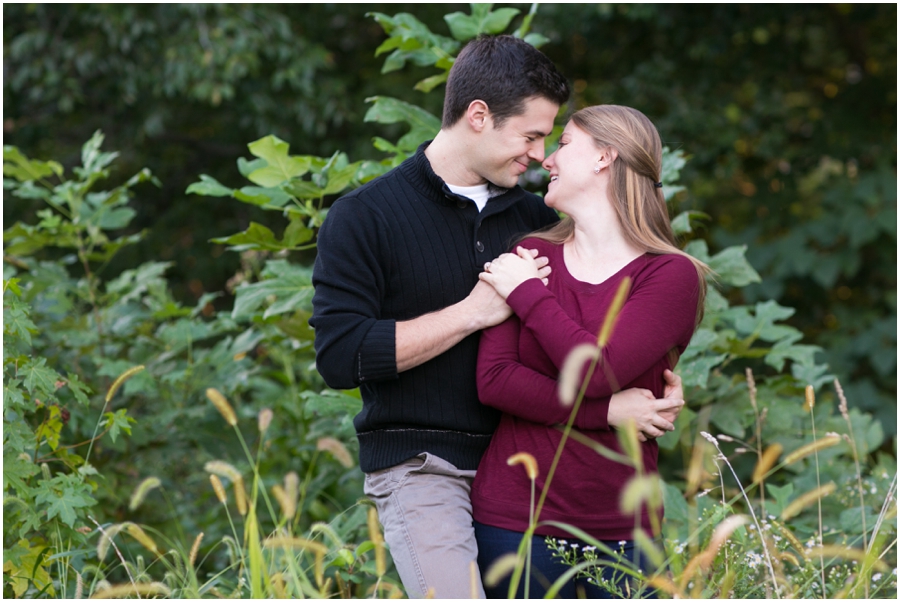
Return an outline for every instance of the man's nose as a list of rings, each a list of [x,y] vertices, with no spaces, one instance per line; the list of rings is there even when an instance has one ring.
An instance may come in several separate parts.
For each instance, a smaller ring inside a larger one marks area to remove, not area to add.
[[[545,154],[545,150],[544,141],[536,141],[536,142],[532,144],[527,155],[531,160],[539,163],[543,162]]]

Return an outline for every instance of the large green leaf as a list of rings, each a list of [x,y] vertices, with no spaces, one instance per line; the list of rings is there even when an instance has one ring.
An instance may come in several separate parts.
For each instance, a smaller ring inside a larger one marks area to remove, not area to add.
[[[512,19],[520,13],[519,9],[507,8],[502,8],[495,11],[491,11],[492,4],[472,4],[472,15],[467,15],[461,12],[456,12],[446,15],[444,19],[448,25],[454,38],[461,42],[466,42],[483,33],[492,35],[502,33],[508,26]]]
[[[745,255],[747,248],[745,244],[727,248],[710,258],[708,264],[710,268],[714,270],[721,281],[738,287],[742,287],[752,283],[761,281],[760,276],[746,260]]]
[[[224,197],[233,195],[233,190],[221,184],[216,180],[210,176],[201,173],[199,182],[192,183],[186,190],[185,194],[197,194],[207,196]]]
[[[232,315],[234,319],[249,318],[265,304],[271,302],[263,314],[264,318],[300,309],[309,309],[313,291],[311,280],[311,268],[296,265],[283,260],[270,260],[262,274],[265,279],[258,282],[239,287],[236,291],[236,298]]]
[[[258,168],[246,176],[250,181],[263,187],[274,187],[284,182],[303,175],[310,170],[310,160],[306,157],[288,156],[289,144],[272,135],[270,135],[247,145],[251,154],[266,161],[267,166]]]
[[[364,120],[368,122],[372,121],[385,124],[404,122],[409,124],[412,129],[398,141],[397,146],[404,151],[413,151],[423,142],[434,137],[440,129],[441,125],[440,119],[419,107],[390,97],[377,96],[369,98],[367,102],[373,103],[366,114]]]

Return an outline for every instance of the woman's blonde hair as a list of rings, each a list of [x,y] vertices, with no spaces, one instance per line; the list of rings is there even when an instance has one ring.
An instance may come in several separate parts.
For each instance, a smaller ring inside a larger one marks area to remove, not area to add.
[[[626,238],[634,246],[652,254],[677,254],[688,258],[695,266],[700,284],[697,314],[697,324],[702,319],[706,290],[706,276],[712,272],[707,265],[679,249],[674,238],[662,189],[654,184],[660,182],[662,163],[662,143],[656,128],[644,114],[633,108],[616,105],[597,105],[581,109],[572,115],[571,120],[583,131],[591,136],[597,148],[613,147],[618,153],[610,168],[608,196],[614,207]],[[574,222],[569,216],[550,229],[529,235],[558,244],[566,242],[574,236]]]

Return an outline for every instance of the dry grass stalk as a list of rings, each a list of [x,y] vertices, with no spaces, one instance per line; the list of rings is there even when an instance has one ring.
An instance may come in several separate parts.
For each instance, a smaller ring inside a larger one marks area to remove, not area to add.
[[[204,532],[200,532],[195,539],[189,554],[189,566],[193,567],[196,561],[199,550],[200,545],[204,536]]]
[[[497,559],[489,568],[484,577],[484,584],[488,587],[495,587],[508,575],[514,571],[519,561],[517,554],[513,553],[507,553]]]
[[[209,478],[217,498],[223,505],[227,505],[227,494],[225,490],[224,486],[218,476],[212,473]]]
[[[129,584],[114,585],[95,592],[91,599],[121,599],[129,596],[146,597],[152,596],[171,597],[172,593],[170,589],[164,584],[160,582],[153,582],[149,583]]]
[[[237,418],[233,408],[224,395],[214,388],[207,388],[206,393],[207,397],[213,404],[230,426],[237,426]]]
[[[324,567],[323,569],[323,560],[328,551],[327,547],[321,543],[302,538],[285,536],[271,538],[265,541],[263,545],[266,548],[274,548],[293,549],[297,548],[312,552],[314,555],[314,571],[316,583],[320,585],[323,583]]]
[[[264,408],[259,412],[258,417],[258,429],[260,433],[265,433],[268,429],[272,421],[273,417],[273,411],[268,408]]]
[[[123,383],[134,375],[144,370],[146,366],[140,365],[131,368],[122,373],[112,384],[109,389],[105,398],[105,402],[108,403],[112,398]]]
[[[866,519],[864,493],[859,457],[851,420],[849,414],[847,399],[841,386],[838,379],[836,377],[833,382],[840,401],[839,404],[839,410],[848,427],[849,436],[856,470],[857,483],[857,487],[860,503],[860,509],[862,521],[862,532],[864,547],[868,549],[868,541]]]
[[[82,599],[83,595],[83,585],[84,585],[82,576],[80,572],[76,572],[76,587],[74,597],[74,599]]]
[[[812,549],[807,553],[812,557],[820,556],[824,558],[840,558],[857,561],[861,565],[866,562],[867,558],[864,550],[837,545],[824,545]],[[881,559],[875,559],[872,568],[882,572],[887,572],[892,569]]]
[[[248,503],[246,490],[244,484],[243,478],[239,476],[237,480],[231,481],[235,492],[236,504],[238,511],[241,516],[246,516],[248,512]]]
[[[533,481],[537,478],[539,473],[537,461],[529,452],[519,452],[508,458],[507,463],[510,466],[521,464],[523,464],[527,475],[530,480]]]
[[[768,472],[775,464],[783,449],[780,444],[776,443],[769,446],[763,453],[759,459],[753,473],[752,482],[756,484],[761,483]]]
[[[384,539],[380,527],[377,512],[375,508],[369,508],[367,515],[367,523],[370,539],[374,545],[375,553],[376,573],[380,579],[386,571],[386,562],[384,544]]]
[[[598,339],[598,347],[602,349],[608,342],[611,336],[619,314],[630,291],[631,277],[624,277],[618,288],[614,298],[606,314]]]
[[[138,508],[151,490],[161,486],[161,482],[159,478],[155,477],[149,477],[144,479],[135,490],[129,502],[129,510],[133,511]]]
[[[828,496],[835,491],[836,486],[832,481],[824,485],[816,488],[800,496],[783,509],[781,516],[782,520],[787,520],[799,514],[804,509],[816,501]]]
[[[558,383],[558,394],[561,405],[568,408],[573,405],[582,382],[582,370],[586,362],[599,360],[600,349],[596,346],[591,344],[582,344],[573,348],[567,356],[560,372]]]
[[[698,570],[708,570],[711,566],[720,549],[736,529],[751,522],[745,515],[732,515],[721,522],[715,529],[708,545],[705,550],[691,559],[684,571],[680,577],[682,587],[684,587],[694,576]]]
[[[98,542],[96,554],[102,562],[108,553],[108,550],[113,540],[118,533],[130,523],[124,523],[112,525],[106,529],[100,528],[101,532],[101,536]]]
[[[824,449],[826,449],[841,443],[841,436],[831,433],[826,435],[823,439],[819,439],[807,444],[788,454],[784,460],[785,465],[790,465],[799,460]]]
[[[159,553],[155,542],[139,525],[132,523],[127,523],[126,532],[130,535],[149,551],[155,554]]]
[[[339,463],[346,468],[350,468],[354,466],[354,462],[351,455],[344,444],[338,440],[332,437],[323,437],[317,440],[317,450],[330,452]]]

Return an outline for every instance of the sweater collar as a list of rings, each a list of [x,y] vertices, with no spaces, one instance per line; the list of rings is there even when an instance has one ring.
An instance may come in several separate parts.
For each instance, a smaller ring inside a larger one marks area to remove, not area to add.
[[[435,173],[428,158],[425,154],[425,150],[433,141],[429,140],[421,144],[414,155],[402,163],[399,168],[404,175],[431,200],[446,205],[456,204],[460,197],[451,191],[443,179]],[[492,196],[486,208],[493,205],[498,209],[503,209],[524,197],[524,190],[518,185],[509,189],[497,187],[489,183],[492,192]]]

